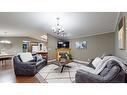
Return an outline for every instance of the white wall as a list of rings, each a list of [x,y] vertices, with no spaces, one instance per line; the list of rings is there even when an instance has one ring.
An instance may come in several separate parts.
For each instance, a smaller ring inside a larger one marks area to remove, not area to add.
[[[74,39],[70,40],[70,45],[72,56],[74,59],[84,61],[88,61],[86,60],[90,59],[94,58],[98,56],[102,56],[103,53],[108,54],[114,54],[115,43],[114,38],[115,38],[115,34],[113,31],[112,33],[108,33],[97,35],[87,37],[77,38],[79,39]],[[87,41],[87,49],[77,49],[75,43],[77,41]]]
[[[0,37],[0,40],[6,40],[4,39],[9,40],[13,43],[9,45],[1,44],[0,45],[0,50],[3,49],[4,49],[6,53],[11,54],[16,54],[20,52],[22,52],[22,41],[30,41],[35,42],[40,41],[32,38],[26,37]]]
[[[47,35],[48,39],[48,58],[49,60],[56,59],[56,53],[57,43],[59,39],[49,34]]]

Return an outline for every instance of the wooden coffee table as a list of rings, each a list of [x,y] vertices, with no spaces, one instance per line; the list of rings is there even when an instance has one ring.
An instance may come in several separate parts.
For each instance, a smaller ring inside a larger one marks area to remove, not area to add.
[[[64,68],[67,67],[67,68],[71,68],[71,67],[66,65],[71,62],[54,62],[54,64],[60,67],[62,67],[60,72],[62,73]]]

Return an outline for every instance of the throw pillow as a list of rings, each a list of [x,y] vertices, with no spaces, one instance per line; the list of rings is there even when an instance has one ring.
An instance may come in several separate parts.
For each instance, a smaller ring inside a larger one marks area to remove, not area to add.
[[[33,59],[32,61],[36,62],[37,60],[36,54],[35,56],[34,54]]]
[[[95,69],[95,68],[92,63],[94,59],[91,59],[88,65],[87,66],[92,68]]]
[[[93,61],[92,63],[95,68],[96,68],[100,65],[102,64],[102,59],[98,57],[96,57]]]
[[[42,56],[39,54],[36,55],[37,61],[39,61],[43,60]]]
[[[107,62],[107,68],[111,69],[114,65],[118,65],[119,67],[119,65],[115,60],[111,60]]]
[[[100,74],[99,75],[103,77],[111,70],[107,68],[104,68]]]
[[[28,52],[26,53],[19,53],[20,58],[22,61],[23,62],[27,62],[31,60],[33,60],[32,54]]]

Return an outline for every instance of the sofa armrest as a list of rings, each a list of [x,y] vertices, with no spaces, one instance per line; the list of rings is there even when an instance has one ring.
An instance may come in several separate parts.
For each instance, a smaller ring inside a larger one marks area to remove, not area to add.
[[[16,75],[35,75],[37,73],[36,66],[37,65],[24,64],[16,64],[18,65],[14,65],[14,70]]]
[[[36,64],[34,62],[30,62],[22,63],[22,62],[19,64],[15,64],[14,67],[19,68],[23,68],[26,69],[24,68],[29,69],[35,69],[36,68]]]
[[[44,58],[43,56],[44,61],[47,63],[47,58]]]
[[[116,78],[117,74],[118,76],[120,72],[120,67],[118,66],[113,66],[107,75],[105,75],[103,80],[105,81],[103,82],[109,82]]]
[[[22,62],[19,64],[24,64],[27,65],[25,64],[30,65],[36,65],[36,62]]]
[[[103,82],[103,77],[99,76],[100,75],[93,74],[89,72],[79,69],[78,71],[77,69],[77,72],[75,76],[75,81],[78,83],[99,83]]]

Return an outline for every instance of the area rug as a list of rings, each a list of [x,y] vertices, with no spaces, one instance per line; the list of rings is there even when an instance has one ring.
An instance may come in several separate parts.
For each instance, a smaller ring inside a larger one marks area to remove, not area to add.
[[[36,75],[36,76],[40,82],[45,83],[75,83],[75,76],[76,72],[78,69],[78,68],[82,66],[81,64],[74,62],[70,62],[72,63],[66,64],[72,68],[69,68],[65,67],[62,73],[60,72],[62,67],[56,66],[58,65],[52,64],[48,65],[41,69]]]

